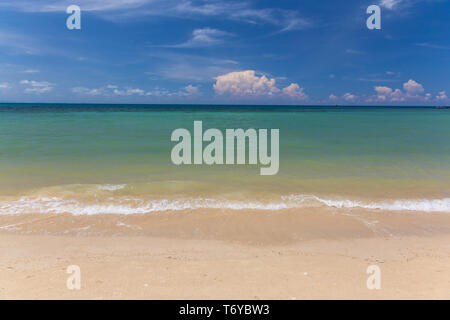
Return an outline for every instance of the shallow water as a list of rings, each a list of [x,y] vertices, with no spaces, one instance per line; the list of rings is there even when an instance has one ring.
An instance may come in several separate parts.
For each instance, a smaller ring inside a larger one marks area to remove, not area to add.
[[[283,210],[309,207],[356,208],[369,210],[450,212],[450,111],[431,108],[325,107],[171,106],[97,105],[20,105],[2,104],[0,108],[0,214],[25,213],[124,214],[207,209],[250,210]],[[203,120],[203,128],[233,129],[263,128],[280,130],[280,172],[274,176],[260,176],[260,166],[217,166],[174,166],[170,159],[171,148],[176,144],[170,141],[171,131],[183,127],[193,132],[194,120]]]

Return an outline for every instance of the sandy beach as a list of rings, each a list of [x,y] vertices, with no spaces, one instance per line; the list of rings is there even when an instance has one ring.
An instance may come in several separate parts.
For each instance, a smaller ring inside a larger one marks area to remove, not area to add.
[[[443,214],[372,213],[371,218],[356,214],[336,216],[333,212],[317,213],[240,213],[169,214],[138,216],[61,216],[57,217],[15,216],[1,217],[0,252],[0,299],[255,299],[450,299],[450,236],[446,230],[450,225],[450,218]],[[67,290],[66,283],[68,276],[66,270],[69,265],[78,265],[81,270],[81,290]],[[369,265],[378,265],[381,271],[381,290],[368,290],[366,283],[369,276],[366,272]],[[367,223],[376,217],[385,217],[374,223]],[[64,232],[60,225],[65,224]]]
[[[0,0],[0,300],[115,300],[189,300],[176,310],[179,316],[276,316],[275,311],[241,305],[229,312],[209,307],[192,307],[192,300],[450,300],[450,18],[450,0],[380,0],[372,2],[343,1],[135,0],[100,0],[62,1]]]

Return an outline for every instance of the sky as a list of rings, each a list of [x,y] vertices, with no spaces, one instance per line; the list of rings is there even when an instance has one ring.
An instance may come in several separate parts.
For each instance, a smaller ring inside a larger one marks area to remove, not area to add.
[[[213,0],[207,1],[177,0],[0,0],[0,102],[128,103],[245,104],[344,105],[450,105],[450,0],[370,0],[366,1],[306,0],[289,1],[243,0]],[[381,7],[381,29],[368,29],[366,22],[370,15],[365,12],[371,4]],[[65,11],[72,4],[81,8],[81,29],[67,29],[66,22],[70,15]]]

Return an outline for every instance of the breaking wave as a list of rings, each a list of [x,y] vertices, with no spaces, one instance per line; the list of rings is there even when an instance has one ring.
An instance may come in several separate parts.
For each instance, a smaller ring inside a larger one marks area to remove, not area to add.
[[[135,198],[124,198],[120,199],[112,198],[103,201],[87,202],[82,202],[78,200],[55,197],[23,197],[18,200],[0,201],[0,214],[50,213],[55,214],[69,213],[75,215],[114,214],[142,214],[160,212],[196,210],[202,209],[243,210],[275,211],[299,208],[326,207],[341,209],[360,209],[390,211],[446,212],[450,212],[450,198],[414,200],[396,200],[373,202],[344,199],[328,199],[312,195],[291,195],[282,197],[275,201],[268,202],[258,201],[243,201],[208,198],[189,198],[146,200]]]

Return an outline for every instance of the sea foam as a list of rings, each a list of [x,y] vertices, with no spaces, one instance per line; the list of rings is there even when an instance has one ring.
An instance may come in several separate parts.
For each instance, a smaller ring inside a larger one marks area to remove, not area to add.
[[[41,197],[35,198],[23,197],[15,201],[0,201],[0,214],[50,213],[55,214],[69,213],[75,215],[114,214],[141,214],[174,211],[183,211],[207,209],[232,210],[236,211],[243,210],[276,211],[301,208],[326,207],[340,209],[359,209],[383,211],[440,212],[450,212],[450,198],[414,200],[396,200],[373,202],[344,199],[329,199],[311,195],[291,195],[281,197],[279,201],[264,202],[260,201],[244,201],[207,198],[189,198],[146,200],[135,198],[113,199],[104,202],[84,203],[74,199],[66,199],[55,197]]]

